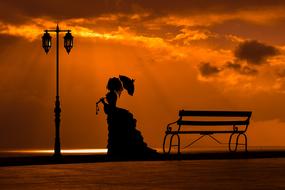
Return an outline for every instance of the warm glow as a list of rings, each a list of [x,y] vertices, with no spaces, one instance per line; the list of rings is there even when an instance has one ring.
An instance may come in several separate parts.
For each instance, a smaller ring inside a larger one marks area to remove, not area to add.
[[[107,153],[107,149],[63,149],[60,151],[64,154],[100,154]],[[50,150],[17,150],[5,151],[8,153],[13,153],[28,154],[41,153],[39,154],[54,153],[54,150],[48,149]]]
[[[252,122],[249,128],[249,144],[285,146],[285,140],[280,136],[273,140],[261,141],[267,135],[266,130],[270,131],[271,136],[285,133],[285,45],[284,2],[267,1],[262,3],[255,1],[246,2],[240,1],[206,1],[194,3],[190,1],[178,1],[173,3],[158,1],[119,1],[115,3],[102,1],[93,1],[86,4],[76,2],[71,4],[63,0],[59,4],[66,6],[55,11],[53,3],[48,6],[34,1],[22,3],[5,2],[0,7],[1,16],[0,21],[0,145],[2,149],[15,149],[47,147],[52,149],[54,138],[55,59],[55,33],[50,32],[52,45],[47,56],[40,44],[45,29],[55,29],[58,22],[60,29],[70,29],[74,38],[70,55],[65,52],[63,39],[65,32],[60,34],[59,42],[60,70],[60,97],[62,105],[61,126],[62,154],[106,153],[106,149],[70,149],[82,147],[106,147],[108,135],[106,117],[101,104],[99,116],[95,114],[97,100],[106,95],[106,84],[109,78],[123,74],[135,79],[135,96],[129,96],[124,91],[118,101],[118,105],[131,111],[137,120],[137,127],[142,133],[147,143],[152,147],[161,147],[166,124],[177,119],[178,109],[217,110],[253,110]],[[53,153],[53,150],[33,150],[37,153]],[[31,150],[23,150],[22,153],[31,153]],[[209,144],[208,140],[202,143]],[[262,125],[263,131],[259,130]]]

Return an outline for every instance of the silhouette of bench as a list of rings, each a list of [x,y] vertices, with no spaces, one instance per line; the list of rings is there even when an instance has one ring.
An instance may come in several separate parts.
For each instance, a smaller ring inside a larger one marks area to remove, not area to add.
[[[185,134],[199,134],[200,136],[195,140],[188,145],[183,148],[189,147],[204,137],[207,136],[215,141],[220,144],[228,144],[229,152],[236,152],[239,145],[243,145],[247,153],[247,137],[245,133],[249,125],[250,119],[252,112],[248,111],[199,111],[179,110],[179,119],[176,121],[168,124],[165,133],[163,144],[163,152],[166,153],[170,154],[172,147],[177,147],[178,154],[180,154],[180,135]],[[230,134],[228,143],[223,143],[221,142],[213,136],[215,134]],[[241,136],[245,137],[244,138],[244,142],[242,143],[239,142]],[[177,139],[177,144],[173,144],[174,137],[178,138]],[[170,146],[166,147],[166,142],[169,136],[169,145]],[[175,128],[171,127],[176,124]],[[165,148],[169,149],[166,152]],[[235,136],[235,141],[233,140]]]

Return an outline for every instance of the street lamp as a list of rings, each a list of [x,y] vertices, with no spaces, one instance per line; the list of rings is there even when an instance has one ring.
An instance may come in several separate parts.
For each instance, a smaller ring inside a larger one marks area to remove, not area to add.
[[[56,96],[54,112],[55,114],[55,139],[54,152],[54,156],[57,157],[61,156],[60,135],[60,116],[61,110],[60,106],[59,87],[59,33],[62,32],[66,32],[66,34],[64,38],[64,46],[68,54],[70,53],[71,49],[73,46],[73,37],[70,32],[72,31],[70,30],[60,30],[58,24],[55,30],[44,30],[44,34],[42,37],[42,46],[47,54],[48,53],[50,48],[51,48],[51,37],[49,33],[50,32],[55,32],[56,34]]]

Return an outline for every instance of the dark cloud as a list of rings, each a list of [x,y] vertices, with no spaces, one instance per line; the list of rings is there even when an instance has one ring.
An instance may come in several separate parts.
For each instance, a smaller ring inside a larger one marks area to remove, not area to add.
[[[190,16],[195,15],[201,15],[217,13],[218,14],[231,13],[246,9],[249,10],[253,10],[274,7],[285,7],[285,2],[281,0],[270,1],[264,0],[240,1],[236,1],[220,0],[216,1],[208,0],[179,0],[174,2],[172,1],[159,0],[155,1],[151,0],[139,0],[135,1],[131,0],[112,0],[114,1],[106,0],[76,0],[72,1],[62,0],[52,0],[41,2],[43,1],[33,0],[26,1],[20,0],[1,1],[0,14],[0,18],[7,21],[17,21],[35,17],[49,17],[53,19],[80,18],[84,18],[95,17],[101,15],[121,13],[126,14],[130,14],[143,12],[147,12],[154,17],[158,17],[168,15]]]
[[[52,0],[43,2],[35,0],[24,1],[18,0],[9,1],[1,2],[1,6],[0,11],[1,20],[13,22],[27,21],[31,18],[47,17],[53,20],[59,20],[73,18],[85,18],[96,17],[102,15],[116,13],[132,13],[134,8],[132,8],[133,3],[127,4],[126,2],[117,0],[113,1],[105,0],[100,1],[86,0],[77,0],[73,1],[61,0],[62,1]]]
[[[225,68],[234,70],[236,72],[240,74],[247,75],[254,75],[258,74],[258,70],[254,68],[252,67],[254,66],[249,67],[251,66],[242,66],[241,64],[233,62],[228,62],[225,64]]]
[[[206,77],[211,76],[218,74],[221,70],[217,67],[212,65],[208,62],[201,62],[199,66],[199,70],[201,74],[201,75]]]
[[[237,59],[241,60],[245,60],[250,64],[258,65],[263,64],[266,62],[267,58],[278,55],[279,53],[278,49],[273,46],[267,45],[254,40],[249,40],[251,41],[246,41],[239,44],[237,48],[235,49],[234,53]]]
[[[226,68],[229,68],[235,70],[240,70],[241,69],[241,65],[237,63],[231,62],[227,62],[225,65]]]
[[[284,23],[285,23],[284,17],[281,14],[279,19],[274,20],[274,23],[270,24],[270,27],[268,27],[268,24],[263,24],[259,23],[249,22],[246,20],[242,20],[238,18],[224,21],[225,22],[217,23],[209,27],[212,32],[221,34],[222,35],[227,35],[229,34],[237,36],[244,39],[262,39],[262,41],[268,43],[268,44],[283,45],[285,42],[285,38],[281,38],[279,37],[284,35],[285,31]]]

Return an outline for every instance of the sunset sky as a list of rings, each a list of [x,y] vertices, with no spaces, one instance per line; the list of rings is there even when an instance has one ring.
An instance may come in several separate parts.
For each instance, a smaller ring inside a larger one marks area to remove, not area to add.
[[[150,146],[161,147],[166,124],[177,119],[179,109],[205,110],[252,110],[253,114],[248,133],[250,146],[285,146],[285,30],[285,1],[252,0],[248,1],[210,0],[178,0],[174,1],[156,0],[75,0],[71,1],[59,0],[40,1],[36,0],[1,0],[0,7],[0,149],[53,148],[54,138],[55,62],[55,35],[52,34],[52,47],[47,56],[41,46],[41,39],[44,29],[54,29],[58,22],[61,29],[71,29],[74,37],[74,47],[68,56],[63,46],[63,32],[60,41],[60,69],[61,82],[60,93],[62,110],[61,139],[63,148],[105,148],[107,143],[107,130],[106,117],[101,106],[101,112],[96,116],[95,102],[106,93],[106,84],[109,78],[123,74],[135,79],[135,92],[133,98],[124,92],[118,101],[118,105],[131,111],[138,121],[137,126]]]

